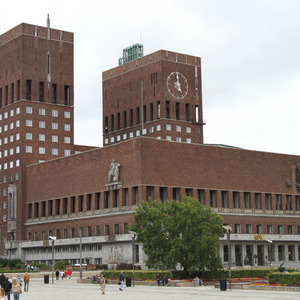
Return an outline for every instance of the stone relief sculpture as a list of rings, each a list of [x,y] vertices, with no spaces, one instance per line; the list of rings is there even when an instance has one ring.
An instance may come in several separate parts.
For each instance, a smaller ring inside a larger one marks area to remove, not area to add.
[[[110,166],[110,169],[108,173],[108,183],[114,182],[118,182],[120,179],[120,166],[122,166],[118,163],[116,163],[113,159],[112,162]]]
[[[120,246],[110,246],[109,249],[109,261],[112,262],[121,262],[123,259],[123,248]]]

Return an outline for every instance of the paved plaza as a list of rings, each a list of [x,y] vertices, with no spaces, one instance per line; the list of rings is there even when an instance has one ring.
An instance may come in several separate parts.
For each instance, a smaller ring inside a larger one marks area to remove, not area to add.
[[[76,278],[55,281],[53,285],[50,277],[50,284],[44,284],[43,278],[32,278],[30,282],[29,292],[24,293],[20,296],[20,300],[58,300],[62,299],[77,300],[104,299],[118,300],[122,299],[135,300],[140,299],[144,300],[165,299],[163,300],[202,299],[214,300],[216,299],[245,300],[249,299],[253,300],[265,300],[269,299],[276,300],[300,299],[300,292],[278,291],[237,290],[232,290],[222,291],[211,286],[197,287],[180,287],[146,286],[124,287],[124,291],[119,291],[117,285],[106,285],[106,295],[101,295],[98,284],[78,284]]]

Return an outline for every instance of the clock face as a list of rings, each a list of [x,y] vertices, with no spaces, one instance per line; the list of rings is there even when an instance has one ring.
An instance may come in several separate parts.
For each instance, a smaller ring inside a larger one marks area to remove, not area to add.
[[[171,72],[167,79],[167,88],[169,92],[173,97],[178,99],[182,99],[187,95],[188,91],[188,84],[187,80],[184,75],[178,72]]]

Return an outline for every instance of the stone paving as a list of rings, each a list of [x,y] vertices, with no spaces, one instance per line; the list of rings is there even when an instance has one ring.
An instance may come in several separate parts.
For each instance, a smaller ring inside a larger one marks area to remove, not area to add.
[[[29,292],[20,294],[20,300],[58,300],[62,299],[73,300],[105,299],[118,300],[122,299],[135,300],[139,299],[146,300],[154,299],[175,300],[188,299],[186,300],[201,299],[214,300],[216,299],[245,300],[249,299],[254,300],[281,300],[300,299],[300,293],[287,291],[268,291],[246,290],[234,290],[221,291],[213,286],[195,287],[173,287],[151,286],[146,286],[124,287],[124,291],[119,291],[119,285],[106,285],[106,295],[101,295],[100,289],[98,284],[83,284],[77,283],[77,278],[60,280],[55,281],[53,285],[51,275],[49,284],[44,284],[44,278],[32,278],[29,287]]]

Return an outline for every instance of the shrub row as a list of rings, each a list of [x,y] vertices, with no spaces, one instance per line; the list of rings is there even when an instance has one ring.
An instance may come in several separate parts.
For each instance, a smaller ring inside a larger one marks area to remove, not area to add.
[[[273,283],[285,285],[300,285],[300,272],[286,273],[281,272],[277,272],[269,275],[269,283]]]

